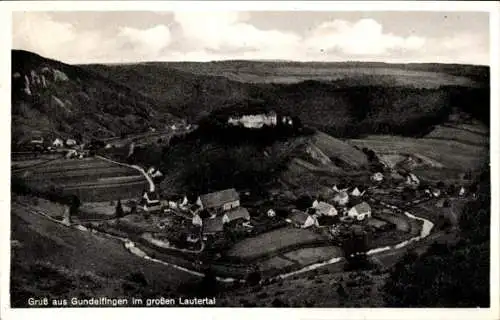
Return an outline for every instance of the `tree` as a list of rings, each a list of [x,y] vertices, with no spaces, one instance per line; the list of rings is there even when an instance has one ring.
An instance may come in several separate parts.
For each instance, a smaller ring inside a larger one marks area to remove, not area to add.
[[[261,280],[261,274],[259,270],[253,270],[255,271],[250,272],[248,276],[247,277],[247,282],[250,286],[254,286],[259,284]]]
[[[115,208],[115,216],[118,218],[120,218],[124,216],[124,212],[121,202],[121,200],[118,200]]]
[[[300,210],[305,210],[310,207],[311,207],[312,203],[313,202],[311,197],[307,195],[301,195],[296,201],[296,207]]]
[[[218,286],[216,276],[213,270],[209,267],[205,272],[205,274],[199,285],[199,290],[198,288],[199,293],[203,296],[212,296],[216,294],[218,290]]]
[[[74,195],[71,197],[70,204],[70,215],[75,215],[78,213],[81,203],[78,197]]]

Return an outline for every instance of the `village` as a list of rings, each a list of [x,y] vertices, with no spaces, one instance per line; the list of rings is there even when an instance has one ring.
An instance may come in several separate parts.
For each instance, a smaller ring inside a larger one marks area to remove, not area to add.
[[[61,167],[63,171],[73,166],[78,177],[86,170],[98,180],[94,182],[76,180],[75,188],[69,188],[67,192],[83,190],[84,194],[91,193],[88,198],[82,197],[77,211],[70,212],[68,207],[56,218],[68,225],[80,225],[87,229],[133,241],[143,255],[160,257],[165,261],[174,260],[185,267],[198,268],[204,264],[225,266],[219,271],[227,275],[228,265],[239,270],[229,274],[244,277],[249,264],[271,275],[293,267],[277,255],[294,256],[295,252],[307,252],[293,266],[298,267],[332,258],[332,252],[340,256],[363,253],[380,248],[395,245],[418,236],[422,231],[422,221],[410,217],[415,213],[447,227],[453,227],[458,219],[459,205],[474,196],[477,189],[463,178],[462,183],[426,181],[412,171],[418,167],[419,157],[408,156],[395,165],[390,158],[374,156],[376,164],[356,177],[339,177],[336,182],[304,193],[277,188],[259,193],[252,189],[237,189],[233,187],[199,194],[176,194],[160,188],[164,175],[156,166],[142,167],[113,160],[106,152],[122,148],[130,157],[136,145],[155,142],[178,133],[193,130],[192,126],[180,125],[163,132],[150,131],[142,135],[85,143],[74,138],[56,138],[49,142],[40,137],[33,138],[29,143],[35,152],[61,155],[64,161],[77,161]],[[287,117],[277,118],[275,112],[264,115],[253,115],[229,118],[228,123],[253,128],[292,121]],[[110,193],[102,199],[101,187],[107,187]],[[55,172],[51,173],[59,183],[65,183]],[[42,172],[39,179],[49,176]],[[110,191],[116,187],[116,196]],[[70,176],[74,173],[64,172]]]
[[[359,250],[367,250],[398,243],[419,234],[422,225],[402,213],[415,205],[426,204],[431,210],[444,212],[443,221],[454,221],[452,201],[462,201],[469,196],[474,196],[472,187],[468,192],[465,186],[450,189],[442,185],[423,185],[415,174],[403,175],[395,171],[391,173],[375,172],[369,178],[370,183],[363,186],[342,184],[333,185],[316,197],[302,196],[291,201],[285,206],[268,201],[262,206],[253,206],[250,191],[238,191],[232,188],[194,196],[190,195],[168,197],[158,190],[145,190],[139,199],[113,202],[115,215],[105,220],[97,221],[74,220],[88,227],[118,236],[132,239],[147,253],[154,256],[159,253],[164,259],[170,255],[185,257],[191,262],[190,266],[209,261],[213,263],[253,263],[276,253],[317,246],[324,247],[343,248],[346,240],[361,239],[364,244]],[[252,252],[234,248],[245,241],[256,242],[249,246],[249,250],[255,245],[261,248]],[[153,167],[146,172],[152,179],[161,179],[162,173]],[[287,239],[286,234],[294,234],[293,228],[298,231],[297,238]],[[276,234],[278,238],[263,240],[267,234]],[[279,267],[273,266],[270,275],[278,271]],[[309,232],[302,240],[302,232]],[[316,235],[308,239],[310,232]],[[262,263],[264,271],[268,268]]]

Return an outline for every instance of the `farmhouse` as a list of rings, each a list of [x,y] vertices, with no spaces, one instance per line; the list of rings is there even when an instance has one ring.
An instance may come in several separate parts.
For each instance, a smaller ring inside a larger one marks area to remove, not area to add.
[[[298,210],[292,210],[292,212],[288,218],[287,221],[291,223],[297,227],[303,228],[307,228],[317,224],[317,220],[313,217],[302,211]]]
[[[349,196],[346,191],[341,191],[335,195],[334,200],[337,204],[342,205],[346,205],[349,201]]]
[[[153,212],[160,211],[161,209],[161,204],[157,193],[155,192],[144,192],[142,200],[143,205],[143,209],[148,212]]]
[[[52,146],[55,147],[63,147],[64,145],[64,143],[62,139],[58,138],[57,138],[52,142]]]
[[[250,216],[248,211],[247,209],[242,207],[238,207],[238,208],[233,209],[226,212],[223,216],[222,220],[224,224],[229,222],[238,220],[242,219],[248,221],[250,220]]]
[[[228,189],[207,194],[199,196],[196,202],[202,210],[204,209],[218,211],[227,211],[240,206],[240,200],[239,195],[234,188],[230,188],[232,189]]]
[[[465,188],[463,186],[460,188],[459,195],[461,197],[465,196],[466,190],[465,192]]]
[[[360,189],[361,188],[356,187],[351,191],[351,195],[356,197],[360,197],[360,196],[364,195],[365,191]]]
[[[313,208],[316,209],[316,213],[320,215],[330,216],[334,216],[338,214],[338,213],[334,206],[328,203],[324,202],[318,202],[316,206],[313,205]]]
[[[193,215],[192,222],[193,225],[202,226],[203,224],[202,220],[198,214],[194,214],[196,215]]]
[[[350,217],[356,218],[358,220],[363,220],[366,218],[371,217],[371,208],[368,203],[364,202],[361,203],[354,206],[349,210],[347,215]]]
[[[435,197],[439,197],[441,194],[441,190],[440,190],[436,188],[435,187],[432,191],[432,195]]]
[[[407,177],[406,183],[411,186],[418,186],[420,184],[420,180],[412,173],[409,173],[409,175]]]
[[[66,146],[75,146],[77,144],[75,140],[73,139],[67,139],[66,142]]]
[[[377,172],[371,176],[371,180],[375,182],[379,182],[383,181],[384,177],[382,173],[381,172]]]

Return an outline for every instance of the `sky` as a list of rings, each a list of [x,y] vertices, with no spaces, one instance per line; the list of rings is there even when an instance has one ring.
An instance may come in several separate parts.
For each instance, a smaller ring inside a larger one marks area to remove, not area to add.
[[[257,60],[336,61],[426,62],[475,64],[489,65],[489,17],[487,12],[401,12],[389,11],[385,12],[269,11],[227,11],[195,12],[191,11],[161,12],[127,12],[105,11],[100,12],[58,11],[54,12],[13,12],[13,49],[22,49],[34,52],[46,57],[70,63],[120,63],[146,61],[204,61],[242,59]]]

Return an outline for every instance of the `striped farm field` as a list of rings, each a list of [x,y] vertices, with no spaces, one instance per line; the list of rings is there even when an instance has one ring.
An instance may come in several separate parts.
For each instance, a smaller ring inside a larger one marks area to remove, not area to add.
[[[349,142],[361,148],[365,147],[374,151],[378,154],[418,154],[433,160],[443,165],[448,168],[463,169],[467,169],[474,168],[482,164],[484,158],[488,153],[488,145],[479,145],[460,142],[449,139],[438,139],[414,138],[395,136],[380,135],[376,136],[368,136],[363,139],[354,139]]]
[[[479,133],[475,133],[472,131],[453,127],[445,126],[437,126],[430,133],[425,136],[426,139],[441,139],[462,142],[466,144],[477,145],[487,145],[489,142],[489,136]]]
[[[141,172],[133,168],[100,159],[92,158],[86,158],[84,159],[57,159],[45,165],[33,166],[26,169],[13,172],[13,176],[20,178],[35,189],[43,190],[47,190],[51,188],[59,188],[63,194],[79,196],[81,202],[107,201],[111,200],[137,198],[148,185],[147,181]]]

